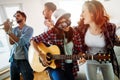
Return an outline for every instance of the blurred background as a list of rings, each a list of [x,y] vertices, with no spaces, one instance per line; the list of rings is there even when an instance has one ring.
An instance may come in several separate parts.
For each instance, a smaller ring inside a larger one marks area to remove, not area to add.
[[[0,24],[3,24],[4,21],[9,18],[12,22],[13,19],[13,21],[15,20],[13,16],[14,14],[17,10],[21,10],[25,12],[27,16],[27,20],[26,24],[27,24],[33,27],[34,31],[33,37],[34,36],[35,36],[43,32],[44,32],[45,27],[44,24],[44,17],[42,13],[44,5],[44,3],[48,2],[52,2],[56,4],[58,8],[62,8],[66,10],[66,11],[71,13],[72,16],[71,17],[72,26],[76,26],[78,21],[79,21],[81,12],[82,4],[87,0],[0,0]],[[11,46],[8,41],[8,38],[6,34],[2,28],[4,27],[0,25],[0,80],[4,79],[5,77],[9,76],[9,65],[10,50]],[[110,16],[110,21],[116,24],[117,26],[116,30],[116,34],[120,36],[120,9],[119,11],[120,5],[120,0],[100,0],[98,1],[102,2],[107,11]],[[120,49],[119,47],[115,47],[115,52],[116,52],[119,63],[120,65]],[[13,23],[13,26],[11,27],[15,27],[17,25],[14,21]],[[3,72],[7,72],[8,70],[8,73],[3,74],[5,73]]]

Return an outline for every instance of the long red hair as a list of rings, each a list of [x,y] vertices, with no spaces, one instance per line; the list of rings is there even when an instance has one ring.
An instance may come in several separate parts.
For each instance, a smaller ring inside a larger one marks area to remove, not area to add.
[[[101,26],[102,28],[102,24],[103,25],[107,22],[109,21],[109,16],[106,11],[104,7],[99,1],[95,0],[91,1],[87,1],[84,3],[85,7],[86,5],[88,9],[91,14],[93,14],[92,19],[96,24]],[[83,19],[82,21],[81,19],[78,24],[81,25],[85,24],[84,23]]]
[[[109,17],[104,7],[99,1],[94,0],[92,1],[86,1],[84,4],[88,9],[91,14],[93,15],[92,18],[92,20],[96,23],[94,24],[100,25],[97,27],[100,27],[102,31],[101,32],[101,33],[106,34],[108,33],[106,33],[108,28],[107,29],[106,24],[109,25],[107,24],[109,21]],[[88,48],[85,43],[84,40],[85,42],[84,38],[85,40],[85,34],[89,26],[89,24],[84,24],[84,19],[80,19],[80,21],[78,23],[78,27],[74,28],[79,32],[81,39],[81,41],[83,46],[82,50],[83,48],[83,51],[86,51],[87,47]]]

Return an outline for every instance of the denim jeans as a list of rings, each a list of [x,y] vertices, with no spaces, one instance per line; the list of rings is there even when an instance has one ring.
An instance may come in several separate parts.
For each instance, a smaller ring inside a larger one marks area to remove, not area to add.
[[[86,74],[87,80],[97,80],[97,69],[99,68],[101,71],[103,76],[103,80],[114,80],[114,75],[113,71],[112,64],[108,62],[106,63],[104,63],[104,62],[100,64],[100,63],[94,60],[93,61],[91,60],[87,60],[86,64],[86,68],[85,72]]]
[[[33,80],[34,77],[33,72],[33,71],[30,66],[27,60],[13,60],[10,65],[10,72],[11,80],[20,80],[20,73],[21,73],[24,80]]]
[[[75,80],[75,78],[73,74],[73,64],[71,63],[65,63],[65,75],[67,76],[67,80]]]
[[[49,73],[51,80],[74,80],[73,71],[72,70],[73,64],[72,63],[68,64],[66,62],[65,67],[65,71],[64,71],[59,68],[53,69],[48,67],[47,70]]]
[[[59,68],[53,69],[49,67],[45,70],[47,70],[51,79],[52,80],[67,80],[63,70],[62,70]]]

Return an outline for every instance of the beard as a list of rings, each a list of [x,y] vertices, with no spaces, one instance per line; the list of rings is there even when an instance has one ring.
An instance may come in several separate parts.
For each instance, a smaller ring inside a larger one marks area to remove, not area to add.
[[[48,17],[44,17],[44,19],[48,19]]]
[[[24,20],[20,19],[22,20],[18,20],[17,22],[18,24],[22,22]]]

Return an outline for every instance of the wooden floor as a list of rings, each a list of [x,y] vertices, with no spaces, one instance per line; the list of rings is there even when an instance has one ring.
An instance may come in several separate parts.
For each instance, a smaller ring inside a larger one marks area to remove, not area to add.
[[[35,72],[34,75],[34,80],[50,80],[50,78],[47,72],[48,71],[44,71],[39,73]],[[8,79],[4,79],[6,80],[10,80],[10,78],[6,78]],[[22,76],[20,80],[23,80]]]
[[[38,72],[34,73],[34,80],[50,80],[50,79],[49,75],[47,71],[43,71],[45,72],[36,73]]]
[[[34,73],[34,80],[50,80],[50,78],[47,72],[48,71],[44,71],[39,73],[35,72]],[[78,78],[77,76],[76,80],[86,80],[86,77],[84,71],[84,66],[83,64],[80,68],[80,71],[78,73]],[[101,74],[100,72],[97,76],[97,80],[103,80],[102,75],[99,74]],[[120,79],[116,79],[118,78],[116,76],[114,80],[118,80]],[[3,79],[6,80],[10,80],[10,78],[6,78],[8,79]],[[20,80],[24,80],[22,78],[22,76]]]
[[[50,80],[50,79],[47,72],[44,72],[40,73],[34,73],[34,80]],[[81,74],[83,73],[79,74],[79,78],[75,79],[78,80],[87,80],[85,76],[85,74]],[[98,79],[96,80],[103,80],[100,75],[99,77],[98,75]],[[114,80],[119,80],[116,76]],[[3,79],[6,80],[10,80],[10,78],[6,78],[8,79]],[[22,78],[22,76],[20,80],[24,80]]]

